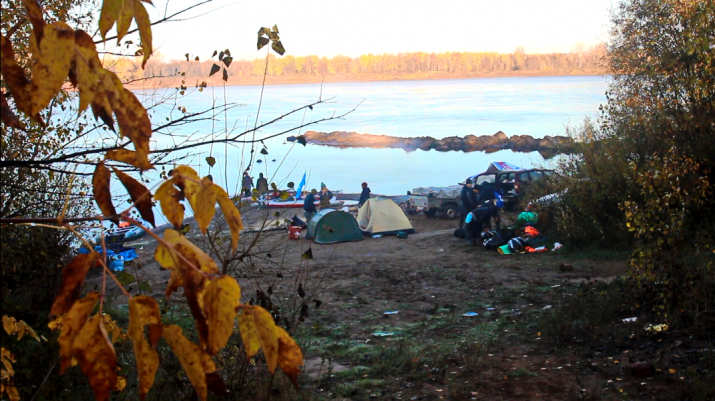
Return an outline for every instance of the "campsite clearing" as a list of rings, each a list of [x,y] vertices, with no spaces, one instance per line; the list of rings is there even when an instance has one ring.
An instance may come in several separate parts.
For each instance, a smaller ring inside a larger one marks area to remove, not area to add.
[[[608,283],[626,271],[623,259],[587,258],[562,251],[508,256],[468,245],[453,236],[456,221],[409,216],[416,233],[403,240],[393,236],[323,246],[306,239],[289,240],[287,231],[264,232],[251,257],[234,264],[228,271],[240,281],[244,303],[270,291],[273,305],[281,308],[282,322],[294,321],[293,332],[305,355],[306,367],[300,380],[303,393],[311,399],[478,399],[501,400],[534,399],[579,399],[596,393],[600,399],[621,399],[624,393],[654,395],[658,390],[668,395],[677,385],[658,386],[631,376],[627,361],[648,360],[647,352],[637,348],[649,340],[632,326],[620,327],[616,333],[604,333],[598,327],[617,316],[613,305],[599,305],[598,291],[617,291]],[[153,262],[154,241],[146,238],[131,245],[138,247],[139,263],[126,269],[138,279],[150,283],[151,294],[161,299],[169,273]],[[253,210],[243,213],[249,227],[264,219],[274,219],[275,210]],[[274,385],[280,388],[275,399],[300,399],[283,376]],[[630,343],[614,346],[600,340],[597,336],[625,336],[633,332]],[[308,306],[308,315],[301,324],[294,319],[303,302]],[[193,227],[188,235],[200,244],[203,239]],[[111,286],[107,291],[123,303],[118,289]],[[99,274],[87,280],[90,287],[101,282]],[[293,217],[294,211],[281,211],[280,219]],[[661,363],[665,373],[671,358],[664,356]],[[250,242],[255,234],[244,234],[241,242]],[[561,272],[559,265],[572,265],[572,271]],[[134,295],[142,286],[129,286]],[[579,317],[584,319],[579,326],[572,325]],[[313,259],[303,257],[310,248]],[[472,311],[477,316],[463,316]]]

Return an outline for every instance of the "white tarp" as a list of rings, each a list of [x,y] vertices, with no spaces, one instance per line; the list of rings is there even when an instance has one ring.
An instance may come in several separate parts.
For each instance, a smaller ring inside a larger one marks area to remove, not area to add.
[[[454,185],[456,186],[442,187],[422,187],[414,188],[411,193],[414,195],[431,196],[435,198],[446,199],[451,198],[455,198],[459,197],[461,192],[462,186],[460,185]]]

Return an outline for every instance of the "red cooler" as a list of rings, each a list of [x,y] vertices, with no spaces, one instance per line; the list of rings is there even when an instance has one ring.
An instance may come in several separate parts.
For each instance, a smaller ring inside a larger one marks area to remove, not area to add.
[[[297,226],[290,226],[288,227],[289,231],[289,239],[291,239],[295,240],[300,239],[301,228]]]

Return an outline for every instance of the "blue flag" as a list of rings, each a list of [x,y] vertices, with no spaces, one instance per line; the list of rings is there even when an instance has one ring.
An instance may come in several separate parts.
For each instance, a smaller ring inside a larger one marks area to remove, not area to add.
[[[306,174],[305,171],[302,179],[298,187],[296,194],[296,199],[302,199],[302,190],[306,183]]]

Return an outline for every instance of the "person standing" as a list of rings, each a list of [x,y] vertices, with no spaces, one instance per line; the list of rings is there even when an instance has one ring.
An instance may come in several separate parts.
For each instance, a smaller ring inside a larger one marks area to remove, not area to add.
[[[316,189],[312,189],[310,193],[305,198],[303,207],[305,214],[306,220],[306,224],[309,223],[313,216],[317,211],[315,204],[315,196],[317,193]]]
[[[461,203],[459,223],[459,229],[463,229],[466,217],[469,212],[476,208],[476,195],[473,190],[473,184],[471,179],[467,179],[466,183],[462,188],[460,196]]]
[[[362,182],[362,191],[359,200],[358,207],[360,207],[370,198],[371,192],[371,191],[366,182]]]
[[[268,192],[268,182],[266,178],[264,178],[263,173],[259,173],[259,177],[256,183],[257,188],[259,196],[264,194]]]
[[[243,174],[242,187],[244,193],[244,197],[250,197],[251,195],[251,190],[253,187],[253,182],[252,178],[249,173],[249,169],[246,169]]]

